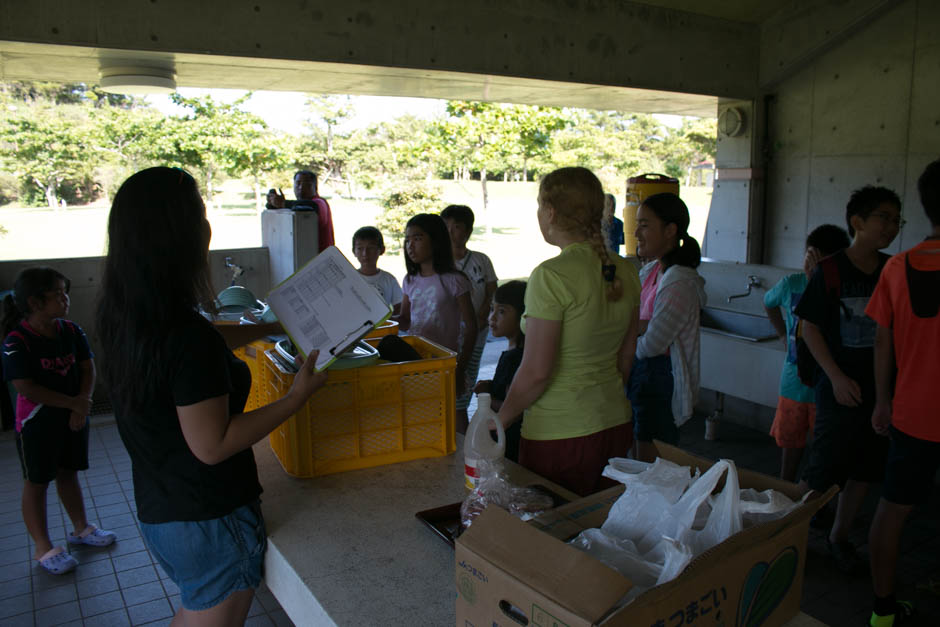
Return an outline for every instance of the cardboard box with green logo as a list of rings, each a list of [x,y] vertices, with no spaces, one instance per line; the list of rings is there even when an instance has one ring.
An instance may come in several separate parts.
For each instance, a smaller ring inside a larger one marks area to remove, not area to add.
[[[695,558],[678,578],[643,593],[626,606],[618,608],[618,601],[632,588],[632,582],[593,557],[565,543],[586,528],[599,527],[624,488],[619,486],[567,504],[526,524],[498,507],[488,507],[456,541],[457,626],[489,627],[523,625],[535,627],[680,627],[684,626],[773,627],[784,624],[799,612],[810,518],[838,491],[835,485],[819,498],[806,503],[781,519],[749,527]],[[796,485],[758,473],[738,469],[741,488],[774,489],[797,501],[801,495]],[[706,472],[713,462],[658,442],[661,458]]]

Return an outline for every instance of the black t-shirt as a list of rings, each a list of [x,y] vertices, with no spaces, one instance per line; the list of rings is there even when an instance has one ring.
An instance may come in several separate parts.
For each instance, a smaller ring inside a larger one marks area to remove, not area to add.
[[[829,350],[840,369],[862,387],[865,396],[873,396],[874,376],[874,342],[878,324],[865,315],[864,311],[877,283],[882,269],[889,256],[879,252],[879,263],[876,270],[870,274],[864,273],[851,262],[844,250],[830,257],[838,269],[839,283],[839,297],[838,302],[827,288],[822,268],[817,266],[795,310],[797,316],[818,326],[825,337]],[[821,377],[825,375],[820,368]]]
[[[504,401],[509,387],[520,364],[522,359],[523,351],[523,347],[515,347],[501,353],[492,381],[490,388],[491,399]]]
[[[523,348],[518,346],[501,353],[490,387],[491,398],[495,400],[504,401],[509,388],[522,360]],[[518,462],[522,420],[521,416],[506,430],[505,441],[505,456],[512,461]],[[492,436],[496,438],[495,432],[491,432]]]
[[[204,464],[194,456],[183,437],[176,408],[228,394],[230,415],[242,413],[250,389],[251,375],[246,364],[235,357],[209,321],[194,313],[191,319],[167,334],[163,361],[156,370],[164,374],[154,398],[141,399],[137,406],[145,409],[131,412],[116,401],[115,412],[120,434],[132,460],[134,487],[139,519],[147,523],[206,520],[220,517],[257,499],[262,491],[251,447],[215,465]]]
[[[70,396],[75,396],[80,392],[82,375],[79,364],[93,357],[85,334],[76,323],[58,318],[55,322],[57,334],[54,339],[41,335],[24,321],[20,322],[6,338],[2,346],[2,370],[4,380],[29,379],[34,383],[50,390]],[[42,415],[56,415],[67,419],[71,410],[66,408],[35,404],[28,400],[24,403],[18,403],[19,411],[29,411],[28,415],[18,415],[17,426],[18,430],[26,419]]]

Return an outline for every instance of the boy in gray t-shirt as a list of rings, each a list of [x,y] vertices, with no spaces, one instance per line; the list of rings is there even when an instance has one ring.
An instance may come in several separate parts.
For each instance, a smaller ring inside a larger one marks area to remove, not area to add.
[[[398,281],[392,274],[377,267],[378,258],[385,252],[384,240],[382,234],[377,228],[369,226],[359,228],[353,235],[353,253],[361,266],[357,269],[364,279],[377,290],[388,304],[393,307],[393,315],[399,315],[402,299],[402,291]]]

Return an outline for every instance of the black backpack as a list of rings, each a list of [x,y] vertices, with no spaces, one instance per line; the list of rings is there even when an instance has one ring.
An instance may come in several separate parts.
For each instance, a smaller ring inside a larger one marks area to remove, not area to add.
[[[797,324],[796,339],[796,363],[798,376],[802,384],[809,387],[814,387],[818,373],[819,367],[803,337],[803,321],[799,320]],[[818,265],[823,276],[827,294],[838,303],[841,296],[841,285],[838,265],[833,257],[828,257],[820,261]]]

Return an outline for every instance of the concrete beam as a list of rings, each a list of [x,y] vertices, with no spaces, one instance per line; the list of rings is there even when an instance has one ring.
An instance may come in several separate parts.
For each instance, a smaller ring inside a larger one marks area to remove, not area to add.
[[[902,2],[904,0],[838,0],[826,2],[815,0],[799,0],[791,3],[761,25],[759,82],[761,91],[768,91],[813,62],[826,52],[831,50]]]
[[[323,0],[257,0],[250,2],[171,0],[0,0],[0,40],[96,50],[102,57],[143,56],[158,62],[174,63],[178,54],[217,56],[265,63],[298,61],[324,63],[333,67],[372,68],[370,83],[381,83],[383,71],[444,72],[513,79],[518,78],[750,99],[756,91],[759,33],[753,25],[633,2],[610,0],[479,0],[473,3],[425,0],[327,2]],[[212,79],[226,85],[237,82],[238,64],[230,64]],[[190,84],[185,65],[177,68],[181,84]]]

